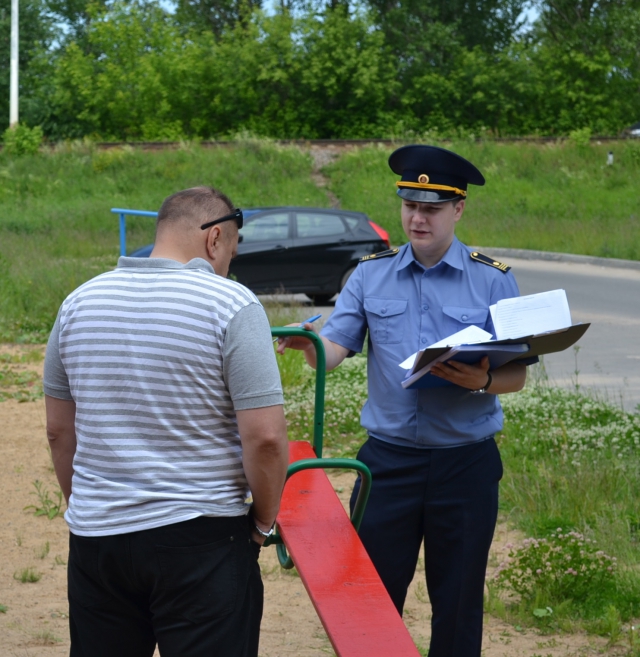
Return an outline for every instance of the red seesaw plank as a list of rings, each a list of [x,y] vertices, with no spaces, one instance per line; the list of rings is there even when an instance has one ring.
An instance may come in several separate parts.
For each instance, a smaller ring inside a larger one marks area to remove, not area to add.
[[[340,657],[419,657],[419,653],[367,554],[342,505],[324,471],[320,469],[302,470],[290,478],[285,486],[279,515],[277,520],[280,533],[336,653]],[[306,442],[290,442],[290,462],[315,457],[311,445]]]

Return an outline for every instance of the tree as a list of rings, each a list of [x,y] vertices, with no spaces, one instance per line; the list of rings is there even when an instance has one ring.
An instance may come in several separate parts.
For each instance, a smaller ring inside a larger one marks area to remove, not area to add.
[[[233,29],[238,24],[247,25],[254,11],[261,8],[261,0],[177,0],[176,20],[184,27],[210,31],[218,38],[226,31]]]
[[[524,22],[520,17],[529,0],[368,0],[376,18],[376,22],[383,30],[390,45],[400,57],[409,58],[416,52],[427,53],[431,50],[447,50],[449,45],[454,46],[458,45],[470,49],[478,47],[487,52],[499,51],[507,47]],[[436,56],[436,61],[443,58]]]

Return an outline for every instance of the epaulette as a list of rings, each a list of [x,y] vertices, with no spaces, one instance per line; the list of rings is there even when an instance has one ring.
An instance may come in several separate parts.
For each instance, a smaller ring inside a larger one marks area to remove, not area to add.
[[[492,258],[476,251],[470,252],[470,257],[476,261],[496,268],[506,274],[511,268],[511,267]]]
[[[359,259],[359,262],[362,262],[380,258],[394,256],[399,253],[399,248],[394,248],[365,256]]]

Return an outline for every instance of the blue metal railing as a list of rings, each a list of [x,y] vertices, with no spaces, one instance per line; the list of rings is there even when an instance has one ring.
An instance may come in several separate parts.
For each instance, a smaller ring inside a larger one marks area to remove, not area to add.
[[[111,212],[119,215],[120,245],[120,256],[126,256],[126,215],[130,215],[152,217],[157,217],[158,213],[157,212],[137,210],[115,208],[111,208]]]

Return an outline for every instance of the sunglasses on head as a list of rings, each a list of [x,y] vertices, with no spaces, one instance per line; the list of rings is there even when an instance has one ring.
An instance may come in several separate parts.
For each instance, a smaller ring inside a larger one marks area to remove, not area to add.
[[[243,227],[243,211],[237,207],[232,213],[219,218],[201,225],[200,228],[204,230],[214,225],[230,220],[235,220],[239,230]]]

